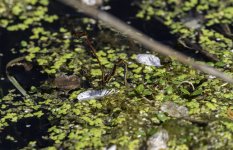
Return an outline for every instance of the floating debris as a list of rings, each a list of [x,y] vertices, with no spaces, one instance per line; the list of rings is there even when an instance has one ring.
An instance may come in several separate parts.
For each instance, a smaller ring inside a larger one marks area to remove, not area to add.
[[[163,103],[160,109],[164,112],[168,114],[169,116],[178,118],[183,117],[187,117],[188,115],[188,109],[186,107],[177,105],[176,103],[170,101],[168,102]]]
[[[169,139],[169,135],[167,131],[165,129],[161,129],[152,136],[151,136],[147,142],[147,146],[148,146],[147,150],[158,150],[167,149],[167,143]]]
[[[227,115],[229,119],[233,120],[233,112],[229,107],[227,110]]]
[[[210,75],[209,74],[208,79],[215,79],[216,77],[217,76]]]
[[[113,93],[116,91],[114,90],[110,90],[105,89],[101,90],[88,90],[79,94],[77,97],[77,99],[81,101],[83,100],[98,99]]]
[[[105,148],[102,150],[117,150],[117,146],[115,145],[110,146],[109,148]]]
[[[195,19],[191,19],[193,20],[190,20],[184,23],[185,26],[191,29],[197,29],[201,27],[201,23],[200,25],[199,20]]]
[[[183,24],[187,27],[191,29],[197,29],[201,28],[202,24],[201,23],[202,19],[201,15],[200,17],[188,17],[181,19],[181,22],[183,22]]]
[[[98,6],[102,4],[103,2],[103,0],[82,0],[83,3],[90,6]]]
[[[64,74],[63,74],[59,76],[54,79],[53,83],[55,87],[60,89],[67,90],[72,90],[80,87],[81,81],[79,77],[75,75],[72,75],[68,76]]]
[[[31,127],[31,125],[29,124],[27,124],[26,127],[27,128]]]
[[[160,67],[161,66],[160,59],[157,57],[151,54],[138,54],[136,59],[139,63],[144,64],[149,66],[153,66]]]

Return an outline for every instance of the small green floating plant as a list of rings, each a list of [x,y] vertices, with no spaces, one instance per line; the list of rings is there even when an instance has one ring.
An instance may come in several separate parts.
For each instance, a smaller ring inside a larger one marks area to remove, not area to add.
[[[44,22],[48,22],[50,23],[57,19],[57,15],[49,15],[48,12],[48,8],[49,0],[2,0],[0,3],[0,12],[1,16],[0,23],[0,27],[5,28],[9,31],[13,31],[24,30],[28,29],[31,26],[39,26]]]

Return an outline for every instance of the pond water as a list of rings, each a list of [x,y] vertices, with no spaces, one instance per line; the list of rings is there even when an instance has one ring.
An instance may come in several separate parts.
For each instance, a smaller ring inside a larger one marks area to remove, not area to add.
[[[122,91],[126,92],[129,96],[134,95],[131,99],[127,97],[120,91],[118,96],[105,94],[107,90],[97,96],[106,96],[106,102],[93,100],[82,103],[77,100],[76,96],[86,90],[75,91],[76,86],[68,91],[63,91],[53,92],[60,87],[55,87],[51,90],[47,86],[52,86],[49,81],[54,77],[41,73],[42,68],[33,62],[33,69],[27,72],[22,66],[14,66],[8,70],[27,91],[33,86],[38,87],[46,82],[45,86],[39,90],[38,94],[32,93],[35,97],[36,103],[35,108],[30,105],[34,104],[25,100],[27,105],[34,109],[35,117],[20,118],[19,120],[10,122],[9,126],[0,131],[0,149],[19,149],[27,146],[31,147],[42,148],[55,145],[60,142],[60,137],[64,141],[63,132],[67,134],[66,139],[72,138],[67,145],[66,143],[60,145],[60,149],[67,148],[71,145],[75,145],[75,140],[80,140],[84,143],[90,140],[98,146],[100,137],[104,133],[103,139],[111,139],[114,132],[119,139],[119,141],[112,140],[106,147],[110,147],[116,143],[130,141],[133,148],[134,143],[141,145],[141,149],[157,147],[167,148],[168,138],[175,139],[180,143],[184,143],[193,138],[192,148],[196,148],[195,142],[199,142],[198,138],[213,135],[207,131],[218,130],[223,121],[227,129],[227,133],[231,133],[232,125],[222,109],[226,109],[230,103],[231,95],[223,95],[226,99],[219,102],[207,92],[211,91],[216,95],[221,94],[221,88],[227,86],[231,87],[227,84],[218,85],[220,81],[215,81],[208,83],[215,88],[216,92],[206,87],[207,81],[211,80],[202,75],[196,80],[197,73],[195,71],[180,67],[176,62],[172,62],[173,67],[169,68],[168,65],[162,63],[170,63],[170,60],[163,59],[163,62],[152,69],[147,66],[141,66],[137,63],[139,69],[135,69],[135,64],[128,63],[129,68],[135,73],[139,72],[143,73],[143,80],[138,79],[139,83],[134,83],[131,78],[126,81],[133,84]],[[107,11],[117,17],[158,41],[198,60],[210,61],[207,57],[191,49],[185,48],[177,43],[178,37],[170,33],[170,29],[158,20],[154,19],[150,21],[146,21],[135,17],[139,7],[136,2],[132,6],[132,0],[111,0],[108,4],[112,8]],[[0,97],[6,96],[10,89],[16,89],[6,77],[6,65],[10,61],[23,55],[16,51],[20,46],[20,41],[24,40],[28,41],[31,34],[30,30],[13,32],[9,32],[1,28],[0,33]],[[55,1],[51,1],[49,8],[49,13],[61,16],[61,22],[49,24],[44,24],[45,28],[51,31],[55,31],[59,29],[63,22],[67,21],[66,28],[72,28],[67,20],[72,19],[78,24],[78,19],[74,19],[85,15],[77,13],[75,10]],[[19,102],[17,106],[12,105],[10,109],[17,109],[18,106],[22,110],[27,107],[21,102],[22,99],[19,92],[13,101]],[[99,87],[85,79],[85,88],[95,87],[94,93],[104,87]],[[118,129],[126,132],[120,134],[129,135],[135,139],[142,137],[142,142],[138,140],[131,141],[122,135],[118,135]],[[118,79],[123,80],[121,77],[125,76],[122,65],[122,69],[118,76],[109,77],[114,80]],[[100,27],[97,25],[91,33],[94,37],[100,33]],[[103,61],[107,61],[101,56],[112,55],[111,49],[106,54],[97,53]],[[217,132],[210,140],[218,142],[220,136]],[[151,143],[149,139],[163,143],[160,145],[145,145]],[[23,115],[29,115],[31,110],[25,109]],[[157,78],[148,79],[147,73],[153,75]],[[211,97],[211,102],[203,100],[207,96]],[[189,85],[183,84],[182,80],[188,80]],[[103,43],[94,42],[97,48]],[[185,72],[194,76],[189,78],[186,76]],[[173,101],[174,99],[175,103],[164,103],[164,101]],[[176,70],[175,66],[179,72],[173,74],[172,70]],[[119,36],[123,42],[127,43],[123,37]],[[8,101],[4,101],[1,105],[7,105]],[[207,139],[203,139],[202,143],[208,143]],[[85,74],[86,69],[84,64],[83,74]],[[52,105],[53,104],[55,108],[46,108]],[[120,87],[115,81],[114,86]],[[158,93],[153,93],[151,89],[155,90]],[[152,101],[155,97],[159,101]],[[142,53],[136,50],[135,54]],[[107,69],[116,67],[117,66],[111,66]],[[115,39],[107,39],[111,42]],[[128,52],[134,54],[134,50]],[[170,81],[170,78],[171,78],[177,81]],[[199,112],[204,113],[197,116]],[[139,47],[144,50],[140,45],[136,45]],[[108,71],[107,78],[111,71]],[[189,119],[189,112],[192,116]],[[94,71],[94,75],[99,73]],[[177,75],[177,80],[173,77]],[[162,85],[163,89],[157,85]],[[218,118],[219,113],[222,118]],[[133,92],[128,89],[134,89]],[[86,94],[83,99],[86,100]],[[44,106],[41,108],[36,108],[40,106]],[[227,90],[223,89],[226,94]],[[118,40],[118,44],[116,47],[120,45]],[[96,63],[95,59],[92,63]],[[135,78],[139,77],[135,74]],[[157,106],[165,106],[161,108]],[[228,114],[231,114],[229,109]],[[169,87],[170,84],[174,86]]]

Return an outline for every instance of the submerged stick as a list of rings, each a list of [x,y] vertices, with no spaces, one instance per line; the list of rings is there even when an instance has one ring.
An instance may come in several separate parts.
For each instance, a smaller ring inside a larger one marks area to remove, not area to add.
[[[171,48],[159,42],[154,40],[150,37],[146,35],[134,28],[126,24],[120,20],[113,16],[103,11],[97,9],[93,7],[88,6],[84,4],[79,0],[57,0],[84,13],[94,18],[98,19],[102,21],[109,26],[119,31],[130,38],[135,40],[137,41],[146,47],[154,51],[166,56],[174,58],[179,61],[194,68],[203,72],[217,77],[229,83],[233,84],[233,79],[224,73],[214,68],[204,64],[201,64],[195,61],[189,57],[179,52],[178,52]]]
[[[23,56],[21,57],[19,57],[14,59],[7,63],[6,68],[6,75],[8,79],[19,91],[22,95],[28,98],[29,96],[22,86],[21,86],[15,78],[14,76],[10,75],[9,71],[8,70],[8,69],[17,63],[25,59],[25,57]]]

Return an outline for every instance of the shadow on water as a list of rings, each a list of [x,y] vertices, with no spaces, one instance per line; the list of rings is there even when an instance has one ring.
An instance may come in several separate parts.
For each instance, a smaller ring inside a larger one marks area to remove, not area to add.
[[[6,77],[6,73],[5,71],[7,63],[13,59],[22,56],[16,51],[12,52],[12,49],[19,46],[20,41],[26,39],[27,36],[28,38],[29,33],[27,32],[20,31],[16,32],[12,32],[6,31],[7,30],[1,28],[0,31],[0,52],[1,53],[0,60],[0,73],[1,77],[0,84],[3,91],[2,91],[3,93],[2,94],[4,95],[8,93],[8,89],[10,89],[14,88],[12,84],[10,82]]]
[[[7,79],[6,74],[6,67],[7,63],[14,59],[19,57],[23,55],[18,52],[18,50],[14,50],[15,52],[16,53],[12,53],[11,49],[19,47],[19,44],[21,40],[25,40],[25,37],[28,37],[27,32],[25,35],[24,32],[18,32],[21,34],[8,32],[1,37],[0,41],[4,41],[0,44],[1,49],[2,57],[0,57],[0,73],[1,77],[0,84],[2,89],[2,93],[1,97],[7,94],[9,89],[15,89],[15,88],[11,82]],[[34,85],[34,86],[39,85],[40,80],[45,80],[46,76],[40,73],[40,68],[33,66],[32,70],[30,71],[25,71],[23,67],[17,66],[15,66],[8,69],[8,70],[12,76],[13,75],[16,79],[23,87],[27,89]]]
[[[175,36],[170,34],[169,32],[169,28],[164,25],[160,22],[154,19],[153,19],[150,21],[145,21],[141,19],[135,17],[135,13],[136,15],[139,10],[139,8],[136,4],[132,5],[132,0],[123,0],[125,1],[119,0],[111,0],[109,4],[111,7],[111,8],[108,12],[121,19],[121,20],[134,27],[141,31],[147,35],[165,44],[173,45],[171,44],[176,40]]]
[[[176,50],[181,52],[190,57],[192,57],[200,61],[210,61],[210,59],[206,56],[200,53],[196,53],[196,50],[192,49],[189,49],[182,46],[177,42],[178,37],[170,33],[170,29],[159,21],[154,18],[149,21],[146,21],[135,17],[135,15],[140,9],[138,5],[137,4],[133,5],[131,4],[133,0],[111,0],[109,4],[111,8],[108,12],[112,14],[127,23],[139,30],[147,35],[160,42],[175,49]]]
[[[0,150],[8,150],[19,149],[24,147],[28,145],[30,141],[36,141],[36,144],[38,148],[46,147],[51,145],[54,143],[50,140],[49,140],[42,138],[48,135],[47,131],[50,126],[49,121],[45,118],[47,117],[42,117],[40,118],[28,118],[22,119],[15,123],[12,123],[0,133]],[[14,141],[7,139],[7,135],[8,137],[10,136],[14,137]]]

